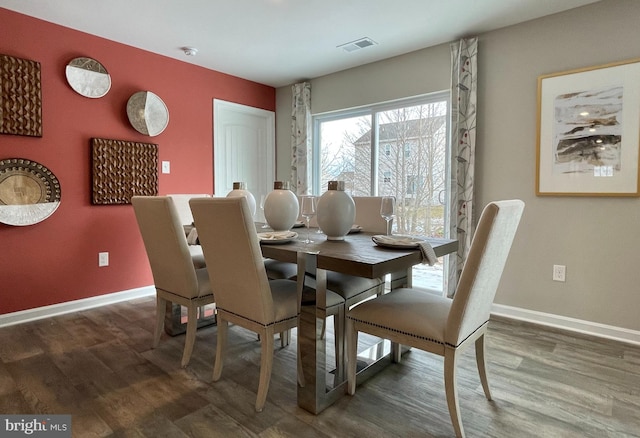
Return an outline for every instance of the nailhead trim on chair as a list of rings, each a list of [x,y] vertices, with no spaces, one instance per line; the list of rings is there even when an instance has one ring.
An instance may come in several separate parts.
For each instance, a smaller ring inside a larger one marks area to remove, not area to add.
[[[434,339],[415,335],[411,333],[394,329],[388,327],[380,324],[375,324],[365,321],[348,316],[348,318],[356,322],[374,327],[381,328],[393,332],[419,339],[424,340],[435,343],[441,345],[445,344]]]
[[[250,319],[249,319],[242,315],[240,315],[234,312],[232,312],[218,306],[218,310],[222,310],[225,312],[241,318],[247,320],[262,326],[267,327],[286,321],[287,321],[298,318],[298,315],[295,316],[290,318],[286,318],[281,320],[275,321],[266,325],[257,321]]]
[[[396,333],[423,340],[434,343],[440,345],[445,345],[451,347],[456,348],[474,334],[478,330],[484,326],[490,321],[487,320],[482,324],[473,332],[469,336],[463,340],[457,345],[451,344],[447,342],[442,342],[431,338],[420,336],[416,336],[415,334],[411,333],[390,328],[386,326],[379,324],[373,324],[367,321],[362,320],[347,316],[347,318],[359,323],[367,325],[374,327],[380,328]]]

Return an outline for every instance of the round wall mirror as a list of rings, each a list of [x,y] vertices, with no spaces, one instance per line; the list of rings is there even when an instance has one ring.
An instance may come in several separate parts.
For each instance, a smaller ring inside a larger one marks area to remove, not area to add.
[[[107,71],[101,63],[93,59],[85,57],[79,57],[70,61],[66,67],[66,77],[69,84],[75,92],[83,96],[90,98],[100,98],[107,94],[111,86],[111,78]]]
[[[155,136],[163,132],[168,125],[169,117],[169,113],[165,104],[159,96],[149,91],[140,91],[133,94],[129,99],[127,105],[127,115],[132,126],[140,133],[151,136]]]
[[[0,159],[0,223],[17,226],[31,225],[42,221],[54,213],[61,201],[61,193],[59,181],[53,173],[43,165],[30,160],[20,158]]]

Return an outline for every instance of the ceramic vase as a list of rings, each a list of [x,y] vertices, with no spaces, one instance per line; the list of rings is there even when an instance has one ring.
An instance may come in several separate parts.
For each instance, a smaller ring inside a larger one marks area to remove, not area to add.
[[[243,182],[233,182],[233,190],[228,193],[226,197],[246,197],[247,201],[252,217],[256,214],[256,202],[255,198],[246,188],[246,184]]]
[[[320,228],[327,236],[327,240],[343,240],[350,230],[353,225],[355,218],[355,204],[351,196],[344,191],[344,181],[329,181],[328,186],[328,190],[322,195],[318,201],[317,210],[317,221]]]
[[[297,220],[299,213],[299,204],[296,195],[288,189],[282,181],[276,181],[274,184],[274,190],[269,193],[265,199],[264,206],[264,213],[265,219],[269,226],[275,231],[283,231],[290,230]]]

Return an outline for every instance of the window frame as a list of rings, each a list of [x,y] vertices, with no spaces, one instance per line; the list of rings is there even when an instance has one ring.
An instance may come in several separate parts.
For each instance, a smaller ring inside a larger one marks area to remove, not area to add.
[[[379,154],[386,152],[380,150],[381,146],[378,141],[378,118],[376,114],[400,108],[430,104],[445,101],[447,106],[446,131],[448,157],[445,164],[446,179],[450,181],[450,162],[451,140],[450,129],[451,99],[449,90],[430,93],[352,108],[316,114],[312,115],[312,193],[319,195],[322,191],[320,184],[321,173],[319,168],[320,164],[320,130],[322,123],[351,118],[367,116],[371,117],[371,162],[370,177],[372,182],[378,182],[378,170]],[[370,196],[378,196],[378,183],[372,183]],[[444,201],[448,204],[448,198]]]

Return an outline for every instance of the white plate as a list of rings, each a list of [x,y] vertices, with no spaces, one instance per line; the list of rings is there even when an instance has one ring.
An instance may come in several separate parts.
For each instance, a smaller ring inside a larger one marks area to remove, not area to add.
[[[292,227],[293,228],[298,228],[305,227],[305,222],[301,221],[296,221]]]
[[[283,244],[289,242],[298,237],[298,233],[291,231],[273,231],[271,232],[266,232],[258,233],[258,237],[261,243],[268,244]]]
[[[393,248],[402,248],[409,249],[416,248],[419,243],[425,241],[426,239],[421,237],[401,235],[393,235],[389,236],[383,235],[376,235],[371,237],[375,244],[379,246]]]
[[[349,230],[348,234],[353,234],[358,233],[362,231],[362,227],[354,224],[350,230]]]

